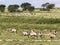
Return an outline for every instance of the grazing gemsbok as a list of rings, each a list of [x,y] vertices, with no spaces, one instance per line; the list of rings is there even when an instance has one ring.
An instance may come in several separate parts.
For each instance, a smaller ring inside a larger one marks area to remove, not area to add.
[[[17,30],[14,28],[10,30],[14,33],[17,33]]]
[[[23,32],[22,32],[24,36],[28,36],[29,38],[29,32],[25,31]]]
[[[43,38],[43,33],[41,31],[38,35],[42,38],[41,39]]]
[[[34,31],[32,29],[29,35],[31,37],[38,37],[37,33]]]
[[[53,39],[56,37],[57,32],[55,31],[51,31],[50,34],[50,38]]]

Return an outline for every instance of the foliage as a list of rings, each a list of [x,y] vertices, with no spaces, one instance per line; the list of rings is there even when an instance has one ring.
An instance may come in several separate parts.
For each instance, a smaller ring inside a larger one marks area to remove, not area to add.
[[[52,10],[55,6],[55,4],[51,4],[47,2],[48,3],[42,4],[42,7],[46,9],[48,11],[50,11],[51,8]]]
[[[35,8],[32,6],[29,8],[28,9],[30,12],[34,11]]]
[[[5,11],[5,5],[0,5],[0,11],[3,12]]]
[[[12,17],[2,18],[1,17],[0,22],[12,23],[10,22],[15,23],[24,23],[37,24],[55,24],[60,23],[60,18],[56,19],[50,18],[44,18],[36,17],[30,16],[32,17],[26,16],[28,17],[24,16],[16,16],[18,17],[13,16]]]
[[[31,8],[31,4],[26,2],[27,3],[22,3],[21,6],[23,9],[23,10],[27,10],[30,6]]]
[[[35,10],[34,9],[33,5],[32,7],[31,4],[26,2],[27,3],[23,3],[21,4],[21,8],[23,8],[24,12],[26,10],[31,11]]]
[[[19,7],[19,5],[9,5],[8,7],[8,11],[11,12],[16,12]]]

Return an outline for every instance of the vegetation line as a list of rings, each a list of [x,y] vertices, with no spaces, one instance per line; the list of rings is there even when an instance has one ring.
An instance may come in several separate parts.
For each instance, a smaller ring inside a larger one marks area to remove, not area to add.
[[[25,40],[28,41],[35,41],[36,42],[41,41],[39,42],[44,41],[50,42],[53,41],[60,41],[60,39],[58,40]],[[26,41],[24,40],[18,40],[14,39],[16,40],[10,39],[5,39],[6,42],[7,40],[7,42],[10,41]],[[4,40],[0,39],[0,43],[2,41],[4,41]]]

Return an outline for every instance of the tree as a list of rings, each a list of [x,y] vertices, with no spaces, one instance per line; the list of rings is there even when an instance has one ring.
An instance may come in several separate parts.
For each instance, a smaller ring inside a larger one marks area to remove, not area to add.
[[[47,8],[52,9],[53,9],[54,6],[55,8],[55,5],[53,4],[49,4],[47,7]]]
[[[20,5],[9,5],[8,7],[8,11],[11,12],[16,12],[18,10],[19,6]]]
[[[22,3],[21,6],[21,7],[23,10],[24,11],[28,10],[29,11],[31,12],[32,11],[36,8],[32,6],[31,5],[31,4],[27,2],[26,3]]]
[[[48,7],[49,3],[48,2],[44,4],[42,4],[43,9],[44,7],[45,9],[47,5]]]
[[[55,6],[55,4],[51,4],[47,2],[48,3],[42,4],[42,7],[48,11],[50,11],[51,8],[52,10]]]
[[[52,9],[56,6],[54,4],[50,4],[46,7],[49,12],[51,8]]]
[[[28,10],[31,6],[31,4],[27,2],[26,3],[22,3],[21,6],[22,9],[23,7],[23,10]]]
[[[3,12],[5,11],[5,7],[7,6],[4,5],[0,5],[0,11]]]
[[[31,12],[34,11],[35,8],[32,6],[27,9]]]

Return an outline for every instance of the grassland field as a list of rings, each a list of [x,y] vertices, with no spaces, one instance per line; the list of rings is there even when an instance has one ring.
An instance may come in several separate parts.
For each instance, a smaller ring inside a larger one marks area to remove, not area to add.
[[[58,34],[57,32],[57,37],[54,39],[56,40],[60,39],[60,13],[59,12],[53,13],[54,12],[47,13],[49,12],[42,13],[44,12],[40,13],[31,13],[33,14],[29,13],[21,12],[23,13],[0,13],[0,39],[4,40],[2,41],[0,41],[0,45],[33,45],[31,44],[36,45],[60,45],[60,41],[55,41],[57,42],[53,41],[50,42],[46,41],[40,41],[42,42],[38,41],[37,42],[33,41],[30,40],[34,40],[50,40],[49,36],[46,36],[42,39],[40,37],[36,38],[28,38],[26,35],[26,37],[22,35],[22,32],[27,30],[28,31],[35,29],[36,32],[43,31],[44,33],[48,33],[47,34],[51,31],[49,30],[57,30]],[[10,32],[10,28],[16,28],[17,29],[17,33],[12,33]],[[14,39],[12,40],[17,39],[14,41],[5,41],[5,39]],[[17,41],[19,40],[25,40],[23,41]],[[44,31],[46,29],[48,30],[45,32]],[[26,41],[29,40],[31,41]]]

